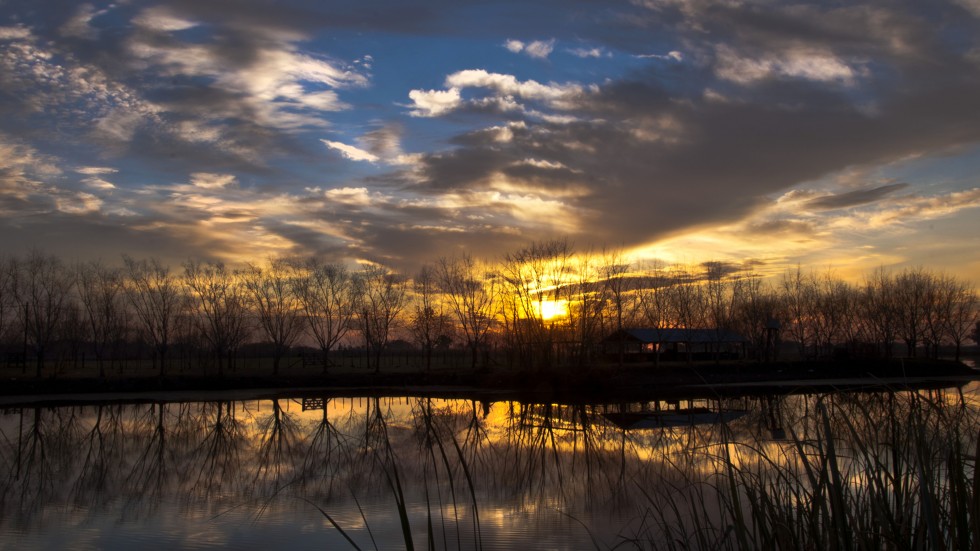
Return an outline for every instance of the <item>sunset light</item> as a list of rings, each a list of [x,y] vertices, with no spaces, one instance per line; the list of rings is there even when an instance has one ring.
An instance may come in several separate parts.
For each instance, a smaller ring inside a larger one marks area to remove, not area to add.
[[[569,549],[980,548],[980,488],[977,484],[980,366],[980,0],[727,0],[406,1],[402,0],[0,0],[0,473],[0,549],[110,548],[221,549]]]
[[[554,301],[549,300],[539,303],[535,303],[536,310],[542,320],[552,320],[558,318],[562,318],[568,316],[568,306],[567,301]]]

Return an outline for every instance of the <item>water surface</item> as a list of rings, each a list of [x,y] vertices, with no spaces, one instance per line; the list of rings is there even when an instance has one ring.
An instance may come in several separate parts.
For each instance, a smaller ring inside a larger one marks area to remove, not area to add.
[[[768,465],[798,465],[803,446],[824,429],[839,430],[840,444],[870,442],[890,423],[915,415],[936,415],[965,424],[976,420],[976,385],[963,389],[770,396],[612,404],[542,404],[405,397],[391,398],[283,397],[259,400],[144,402],[8,407],[0,415],[0,549],[196,549],[343,548],[382,549],[435,546],[440,549],[594,549],[662,546],[666,534],[685,539],[689,524],[672,531],[671,519],[689,517],[687,508],[708,515],[727,506],[718,482],[731,466],[764,472]],[[861,471],[842,454],[838,461],[860,482]],[[936,424],[937,438],[949,427]],[[719,525],[719,542],[728,537]]]

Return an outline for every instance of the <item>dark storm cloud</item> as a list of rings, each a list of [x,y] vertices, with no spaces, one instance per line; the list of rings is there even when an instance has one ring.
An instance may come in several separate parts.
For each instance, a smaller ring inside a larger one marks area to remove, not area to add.
[[[467,133],[456,140],[460,148],[424,158],[425,187],[436,193],[449,189],[485,189],[488,175],[501,172],[545,194],[553,184],[538,171],[514,169],[514,160],[531,157],[559,163],[569,171],[561,175],[590,190],[572,204],[599,213],[584,235],[634,245],[684,229],[740,219],[768,201],[764,197],[852,166],[892,162],[910,155],[937,153],[980,140],[980,71],[964,56],[980,34],[954,42],[937,35],[936,21],[978,31],[976,20],[963,22],[957,9],[941,7],[930,13],[891,4],[874,7],[827,9],[820,5],[777,8],[772,14],[750,8],[713,8],[686,16],[710,40],[727,40],[735,60],[759,72],[743,82],[715,79],[721,60],[710,42],[701,42],[702,67],[683,70],[689,84],[660,85],[661,72],[605,83],[597,94],[586,95],[575,113],[580,122],[553,125],[530,119],[503,144],[490,133]],[[815,200],[810,206],[829,208],[872,202],[904,186],[894,185]],[[694,91],[716,89],[717,97]]]
[[[878,201],[887,196],[895,192],[909,187],[908,183],[894,183],[870,189],[860,190],[838,194],[830,195],[814,199],[805,203],[805,207],[817,209],[838,209],[861,205]]]

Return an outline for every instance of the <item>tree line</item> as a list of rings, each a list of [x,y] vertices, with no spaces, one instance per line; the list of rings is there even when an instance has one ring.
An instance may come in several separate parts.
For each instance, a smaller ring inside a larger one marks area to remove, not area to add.
[[[769,359],[773,340],[795,343],[799,358],[920,356],[939,357],[944,346],[958,359],[967,339],[977,340],[978,296],[974,285],[947,274],[919,267],[894,272],[881,268],[852,283],[829,271],[819,272],[796,267],[777,277],[763,277],[748,266],[719,262],[685,265],[631,262],[620,250],[578,251],[565,239],[534,242],[489,262],[464,253],[436,259],[413,274],[402,274],[380,265],[351,266],[321,258],[274,258],[233,267],[215,261],[187,260],[175,269],[154,258],[138,259],[124,255],[118,264],[95,261],[70,263],[40,251],[0,258],[0,339],[7,363],[32,364],[39,378],[50,363],[96,362],[101,376],[119,362],[148,361],[163,376],[176,355],[215,368],[219,377],[244,355],[269,357],[273,372],[302,345],[310,363],[326,372],[338,350],[355,348],[363,353],[364,365],[379,371],[383,356],[396,345],[412,348],[427,369],[437,351],[450,351],[458,366],[474,368],[496,364],[545,370],[557,367],[585,367],[610,352],[608,336],[629,328],[711,328],[737,332],[747,340],[750,358]]]

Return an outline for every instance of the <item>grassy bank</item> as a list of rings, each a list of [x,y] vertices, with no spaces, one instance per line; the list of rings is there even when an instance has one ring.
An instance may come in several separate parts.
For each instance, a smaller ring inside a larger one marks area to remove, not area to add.
[[[278,375],[273,375],[262,360],[242,362],[218,375],[215,369],[169,369],[163,378],[148,362],[128,364],[109,370],[100,378],[98,367],[91,363],[49,370],[52,375],[38,379],[11,367],[3,367],[0,394],[8,395],[198,390],[331,388],[341,392],[345,389],[402,392],[408,388],[453,394],[451,389],[503,392],[513,397],[559,397],[620,396],[624,398],[641,398],[650,394],[691,393],[708,394],[743,393],[748,390],[782,393],[788,388],[803,386],[839,388],[851,381],[860,384],[879,379],[893,383],[906,379],[918,382],[951,377],[971,377],[977,372],[960,363],[938,360],[905,360],[850,362],[786,362],[769,364],[737,362],[650,365],[644,364],[599,364],[583,369],[541,370],[500,367],[476,370],[452,367],[421,368],[412,365],[393,363],[377,371],[351,361],[331,366],[325,374],[319,366],[306,365],[298,361],[284,364]]]

